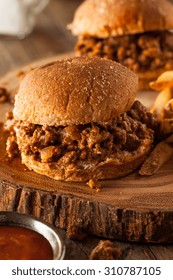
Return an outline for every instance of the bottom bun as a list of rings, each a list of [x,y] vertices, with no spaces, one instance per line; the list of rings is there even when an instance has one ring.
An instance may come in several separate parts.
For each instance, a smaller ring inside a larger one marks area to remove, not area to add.
[[[79,161],[74,164],[68,164],[64,166],[60,164],[56,163],[42,163],[33,159],[32,155],[26,155],[22,154],[22,163],[26,165],[29,169],[35,171],[35,172],[52,178],[57,180],[82,182],[86,182],[92,179],[113,179],[127,175],[137,169],[145,160],[147,156],[151,149],[152,143],[152,139],[146,139],[144,145],[140,146],[135,152],[122,152],[121,160],[116,158],[108,158],[104,161],[98,162],[100,161]]]

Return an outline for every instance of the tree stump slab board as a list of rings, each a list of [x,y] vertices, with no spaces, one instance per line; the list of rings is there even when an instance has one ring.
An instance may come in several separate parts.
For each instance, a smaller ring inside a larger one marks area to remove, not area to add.
[[[95,189],[91,189],[84,183],[64,182],[54,180],[36,173],[27,169],[26,166],[22,165],[20,159],[9,160],[5,153],[5,148],[7,135],[3,131],[3,123],[0,126],[0,211],[15,211],[32,215],[56,226],[61,228],[68,229],[75,227],[87,232],[89,234],[111,239],[128,241],[161,243],[165,242],[169,243],[173,242],[173,159],[166,163],[155,175],[148,177],[142,177],[136,172],[123,178],[114,180],[105,180],[101,181],[101,191],[97,193]],[[10,93],[11,100],[13,99],[20,82],[21,73],[36,66],[64,57],[72,56],[72,54],[66,54],[62,56],[58,56],[35,62],[9,73],[0,79],[0,87],[5,87]],[[138,99],[148,106],[152,103],[156,96],[154,92],[138,93]],[[12,104],[7,102],[0,105],[0,122],[2,123],[5,118],[5,112],[13,108]]]

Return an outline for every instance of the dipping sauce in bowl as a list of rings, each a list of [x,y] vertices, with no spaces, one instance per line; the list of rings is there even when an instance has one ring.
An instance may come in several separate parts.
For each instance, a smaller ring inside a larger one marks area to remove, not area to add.
[[[0,260],[59,260],[64,258],[65,250],[65,245],[63,240],[60,234],[57,229],[31,216],[23,214],[12,212],[8,212],[2,211],[0,214]]]
[[[49,260],[53,259],[53,251],[51,246],[47,239],[37,232],[27,228],[14,226],[0,226],[0,260]]]

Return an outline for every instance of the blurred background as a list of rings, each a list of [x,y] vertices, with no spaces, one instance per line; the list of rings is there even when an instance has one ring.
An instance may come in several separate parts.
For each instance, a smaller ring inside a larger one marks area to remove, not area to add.
[[[49,57],[63,53],[73,51],[75,39],[67,28],[67,24],[71,22],[73,17],[74,12],[77,7],[82,1],[80,0],[50,0],[45,8],[45,9],[36,16],[36,22],[33,31],[23,39],[20,39],[16,36],[5,35],[1,33],[0,38],[0,74],[1,76],[7,72],[17,67],[31,62],[34,60],[36,60]],[[3,4],[8,2],[2,0]],[[10,0],[14,5],[14,0]],[[1,13],[5,13],[1,9]],[[30,0],[24,0],[27,1],[32,1]]]
[[[71,22],[73,17],[74,12],[81,2],[84,2],[81,0],[0,0],[0,28],[2,24],[2,19],[7,18],[7,10],[9,14],[10,13],[12,5],[16,2],[21,4],[23,2],[27,3],[32,3],[39,1],[47,1],[47,6],[41,12],[36,15],[34,27],[31,33],[21,40],[22,35],[18,37],[13,35],[2,34],[0,29],[0,76],[11,70],[29,63],[35,60],[46,58],[63,53],[73,51],[76,38],[72,34],[67,28],[67,24]],[[18,23],[23,25],[22,20]],[[9,3],[10,8],[7,9]],[[4,10],[1,8],[4,7]],[[21,17],[21,10],[20,15]]]

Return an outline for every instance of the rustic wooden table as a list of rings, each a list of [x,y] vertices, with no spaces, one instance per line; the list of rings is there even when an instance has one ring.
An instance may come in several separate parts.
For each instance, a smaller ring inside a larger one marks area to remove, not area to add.
[[[32,34],[22,40],[12,37],[0,36],[0,74],[1,76],[14,69],[29,63],[35,60],[42,59],[73,51],[75,39],[66,28],[66,26],[72,19],[74,11],[81,1],[79,0],[51,0],[47,8],[38,17],[36,26]],[[161,245],[149,244],[139,244],[126,242],[114,241],[115,245],[120,248],[122,253],[119,259],[134,260],[148,259],[150,260],[159,259],[164,260],[173,259],[173,245],[159,244]],[[65,259],[72,260],[83,260],[88,259],[92,249],[97,245],[100,240],[98,237],[89,236],[83,241],[76,241],[66,238],[66,230],[61,230],[66,242],[67,247]]]

